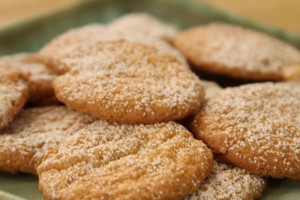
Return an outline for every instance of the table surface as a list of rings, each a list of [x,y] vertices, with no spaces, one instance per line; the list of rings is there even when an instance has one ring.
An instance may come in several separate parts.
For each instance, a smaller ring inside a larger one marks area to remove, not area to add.
[[[248,1],[244,0],[201,0],[217,6],[234,12],[262,22],[270,24],[277,27],[296,32],[300,32],[300,0],[252,0]],[[12,0],[0,0],[0,29],[7,27],[15,23],[21,22],[29,18],[44,14],[53,10],[60,9],[70,6],[84,0]]]

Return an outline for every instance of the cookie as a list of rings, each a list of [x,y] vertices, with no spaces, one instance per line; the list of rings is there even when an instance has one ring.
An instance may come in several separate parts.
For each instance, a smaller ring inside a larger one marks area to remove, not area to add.
[[[129,33],[122,31],[117,32],[106,29],[104,27],[100,28],[95,27],[91,25],[87,25],[67,32],[59,36],[52,41],[41,49],[40,54],[40,60],[49,66],[51,69],[60,74],[63,74],[71,70],[73,66],[66,64],[66,60],[71,59],[75,59],[76,57],[73,52],[77,49],[82,47],[87,46],[91,43],[103,42],[116,40],[123,39],[130,42],[136,42],[151,46],[170,54],[177,58],[178,61],[181,62],[183,67],[189,68],[186,60],[184,56],[176,49],[167,43],[157,38],[145,37],[145,35],[136,33]],[[81,60],[81,57],[77,58]]]
[[[125,31],[129,33],[134,33],[132,34],[139,33],[145,35],[146,38],[148,36],[158,38],[166,41],[170,41],[176,36],[177,32],[173,27],[164,24],[152,16],[144,13],[132,13],[121,17],[112,22],[109,26],[110,29],[116,32],[121,31]]]
[[[74,69],[54,80],[53,85],[57,98],[69,107],[101,119],[123,123],[144,123],[146,124],[165,121],[170,121],[184,118],[197,112],[204,97],[204,91],[197,76],[180,64],[175,57],[160,51],[155,48],[138,43],[129,42],[125,40],[115,40],[117,41],[99,42],[89,46],[84,45],[72,53],[77,59],[69,59],[68,64]]]
[[[188,60],[198,68],[209,72],[236,78],[251,80],[272,80],[277,81],[279,80],[300,79],[300,54],[298,50],[290,45],[264,34],[244,28],[226,24],[214,23],[205,26],[195,27],[185,31],[178,35],[174,40],[174,45],[181,50]]]
[[[195,140],[189,132],[183,127],[173,122],[148,125],[122,125],[98,120],[75,134],[75,135],[67,139],[58,149],[54,148],[49,150],[46,155],[38,170],[40,189],[46,199],[140,199],[179,199],[193,192],[198,188],[200,183],[209,173],[212,168],[213,162],[212,153],[201,141]]]
[[[300,137],[300,87],[295,87],[289,84],[260,83],[262,84],[251,84],[234,88],[228,88],[219,93],[217,98],[213,98],[207,99],[202,109],[193,120],[192,125],[192,130],[195,136],[203,141],[221,158],[227,162],[245,169],[255,174],[263,176],[270,176],[276,178],[283,178],[300,179],[300,147],[299,143]]]
[[[250,174],[250,173],[242,169],[225,164],[215,161],[213,169],[211,175],[201,184],[197,192],[184,199],[187,200],[233,200],[231,199],[240,200],[251,200],[256,199],[261,196],[262,193],[266,187],[266,180],[258,176]]]
[[[88,24],[90,25],[81,26],[83,27],[74,28],[60,35],[59,35],[52,40],[41,49],[39,53],[42,56],[38,57],[40,61],[44,63],[51,69],[55,72],[59,74],[62,74],[69,70],[65,69],[63,65],[60,63],[61,54],[62,56],[65,52],[72,51],[70,48],[75,45],[79,44],[84,43],[90,40],[93,40],[93,38],[98,37],[105,33],[107,30],[104,25],[98,24]]]
[[[10,123],[9,127],[3,130],[0,136],[0,171],[11,173],[23,172],[27,173],[36,174],[36,168],[41,162],[45,152],[49,148],[57,148],[59,144],[63,142],[68,137],[74,134],[78,130],[82,128],[88,124],[94,122],[93,118],[87,115],[79,113],[62,106],[51,106],[47,107],[26,109],[20,112],[14,120]]]
[[[27,76],[22,73],[17,69],[9,68],[5,63],[1,62],[0,63],[0,118],[0,135],[2,129],[8,125],[8,124],[13,118],[22,108],[26,102],[28,97],[28,93]]]
[[[51,85],[56,75],[49,69],[43,64],[35,59],[33,54],[22,53],[13,55],[0,58],[0,62],[6,62],[8,66],[6,67],[13,67],[18,69],[24,73],[29,74],[28,82],[29,88],[29,97],[28,101],[32,103],[37,103],[54,97],[54,91]]]
[[[207,98],[212,97],[222,91],[222,87],[219,86],[218,83],[212,81],[202,80],[201,79],[201,83],[203,87],[205,90],[205,97]]]

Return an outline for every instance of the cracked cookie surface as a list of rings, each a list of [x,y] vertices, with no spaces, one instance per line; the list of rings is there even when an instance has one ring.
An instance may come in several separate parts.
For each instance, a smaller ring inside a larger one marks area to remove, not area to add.
[[[183,127],[173,122],[148,125],[122,125],[115,123],[110,123],[99,120],[79,131],[73,136],[69,138],[57,149],[52,149],[48,151],[43,162],[38,168],[40,187],[45,199],[161,199],[179,199],[193,192],[198,188],[200,183],[209,173],[212,168],[213,161],[211,152],[201,141],[195,140],[189,132]]]

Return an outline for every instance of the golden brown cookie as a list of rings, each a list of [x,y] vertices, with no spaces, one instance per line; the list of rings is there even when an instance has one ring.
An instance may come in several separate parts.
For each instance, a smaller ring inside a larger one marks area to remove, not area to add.
[[[178,62],[176,58],[158,50],[152,47],[137,43],[130,42],[123,40],[105,42],[98,42],[88,46],[84,45],[72,52],[75,58],[65,59],[67,64],[73,67],[73,70],[57,78],[53,84],[57,98],[68,106],[81,112],[87,113],[95,117],[106,120],[124,123],[151,123],[181,119],[197,112],[204,97],[204,91],[197,76]]]
[[[174,39],[174,43],[177,48],[180,49],[190,62],[199,68],[209,72],[228,76],[238,78],[250,80],[275,80],[300,79],[300,55],[299,51],[288,44],[266,35],[255,31],[244,28],[226,24],[214,23],[205,26],[197,27],[187,30],[180,34]]]
[[[2,129],[8,125],[8,124],[13,118],[23,107],[28,97],[28,93],[27,76],[20,72],[19,70],[11,68],[3,62],[0,62],[0,135]]]
[[[26,109],[22,111],[17,115],[15,120],[11,122],[9,127],[3,130],[3,134],[0,135],[0,171],[12,173],[22,172],[36,174],[36,168],[41,162],[45,152],[49,148],[57,148],[59,144],[63,142],[68,137],[88,124],[94,121],[94,119],[87,115],[79,113],[62,106],[49,106],[49,107]]]
[[[60,63],[61,55],[70,51],[70,48],[79,44],[84,43],[95,38],[100,36],[106,33],[107,29],[103,25],[99,24],[91,24],[72,29],[56,37],[43,47],[40,51],[40,55],[39,60],[44,63],[55,72],[59,74],[63,74],[70,69],[65,69],[65,67]]]
[[[242,169],[215,161],[213,169],[211,175],[202,183],[197,191],[193,194],[185,198],[185,200],[247,200],[252,200],[256,199],[261,196],[262,193],[266,187],[267,183],[264,179],[258,176],[250,174],[250,173]]]
[[[200,141],[194,139],[190,133],[183,127],[173,122],[148,125],[122,125],[98,120],[76,133],[77,134],[69,138],[57,149],[53,148],[47,154],[38,169],[40,189],[46,199],[128,199],[132,200],[137,199],[141,200],[146,199],[179,199],[193,192],[198,188],[200,183],[208,176],[213,164],[212,152]]]
[[[173,27],[164,24],[154,17],[145,13],[132,13],[121,17],[112,22],[109,27],[112,30],[116,32],[121,31],[121,32],[125,31],[133,34],[137,33],[145,35],[145,37],[153,37],[168,41],[170,41],[176,36],[177,32]]]
[[[179,62],[181,62],[184,67],[188,68],[187,62],[184,56],[176,49],[166,42],[156,38],[146,37],[145,35],[136,33],[128,33],[125,31],[120,31],[116,32],[102,27],[101,28],[94,25],[88,25],[79,28],[73,29],[55,38],[48,44],[43,47],[39,54],[40,54],[39,60],[43,62],[53,70],[59,74],[63,74],[69,71],[73,67],[65,63],[65,59],[66,60],[71,57],[73,60],[77,57],[73,53],[79,48],[83,48],[91,43],[111,41],[122,39],[131,42],[136,42],[150,46],[154,47],[160,50],[170,54],[177,58]],[[81,57],[77,58],[81,60]]]
[[[212,98],[208,99],[201,110],[194,119],[192,123],[192,130],[196,137],[204,141],[214,152],[227,162],[245,169],[255,174],[263,176],[270,176],[276,178],[285,178],[300,179],[300,147],[299,143],[300,137],[300,87],[295,87],[288,84],[260,83],[262,84],[251,84],[234,88],[228,88],[219,93],[217,98]]]
[[[28,101],[32,103],[36,103],[44,101],[50,98],[54,98],[54,92],[52,86],[51,87],[52,82],[56,76],[53,72],[40,62],[36,60],[33,54],[23,53],[18,54],[2,57],[0,58],[0,62],[6,62],[9,67],[13,67],[18,69],[24,73],[29,75],[28,81],[29,89],[29,97]]]

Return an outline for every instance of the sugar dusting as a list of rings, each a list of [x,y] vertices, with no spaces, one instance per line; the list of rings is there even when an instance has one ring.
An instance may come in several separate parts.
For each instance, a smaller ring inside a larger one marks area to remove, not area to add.
[[[187,200],[216,200],[227,199],[236,200],[255,199],[259,197],[262,193],[266,185],[266,181],[262,178],[258,176],[253,175],[246,171],[237,167],[235,167],[215,161],[213,170],[211,174],[200,186],[197,192],[184,199]]]
[[[40,52],[41,60],[45,62],[55,71],[61,74],[66,72],[70,70],[72,66],[66,65],[60,62],[66,57],[72,55],[73,51],[81,46],[89,45],[89,43],[93,43],[103,41],[107,41],[123,39],[132,42],[138,42],[150,46],[154,47],[161,51],[168,53],[176,57],[178,61],[182,63],[182,66],[188,68],[188,65],[183,55],[176,49],[164,41],[159,39],[159,38],[148,36],[143,33],[137,32],[128,32],[125,30],[116,30],[96,24],[92,24],[77,28],[71,30],[56,37],[49,43],[42,48]]]
[[[94,121],[92,117],[72,110],[62,106],[50,106],[48,107],[26,109],[20,112],[10,124],[8,128],[4,129],[2,135],[0,135],[0,158],[2,165],[0,168],[1,171],[9,171],[14,173],[19,171],[36,174],[36,168],[41,162],[45,151],[49,148],[57,148],[59,144],[63,142],[68,137],[88,124]]]
[[[256,72],[256,76],[268,73],[272,76],[277,76],[281,78],[296,78],[292,76],[300,76],[300,52],[295,48],[288,44],[262,33],[236,26],[218,23],[214,23],[209,25],[191,29],[184,32],[175,39],[175,44],[189,57],[196,62],[200,63],[204,66],[210,66],[214,69],[217,65],[221,72],[230,72],[228,75],[234,71],[227,71],[233,69],[242,71],[243,72]]]
[[[220,93],[217,98],[212,98],[208,100],[203,108],[194,121],[195,132],[197,137],[201,138],[209,144],[217,153],[226,154],[226,159],[231,162],[237,165],[241,165],[251,171],[265,176],[299,178],[300,164],[300,88],[287,84],[262,83],[260,84],[252,84],[234,88],[229,88]]]
[[[68,73],[58,78],[54,81],[54,87],[58,98],[71,107],[81,110],[82,106],[73,105],[77,102],[86,101],[87,106],[81,111],[86,112],[101,118],[105,117],[96,113],[92,113],[95,109],[86,108],[89,106],[97,109],[104,113],[109,113],[112,115],[121,115],[130,118],[128,114],[133,113],[138,120],[142,120],[144,123],[158,121],[160,116],[163,117],[162,121],[182,118],[197,111],[204,96],[204,91],[198,78],[186,68],[179,63],[176,58],[158,50],[152,47],[137,43],[127,41],[123,39],[113,41],[92,43],[88,45],[83,45],[79,48],[73,49],[72,54],[64,59],[65,65],[72,66],[72,70]],[[116,117],[112,120],[120,120],[120,117]]]
[[[47,153],[46,158],[38,168],[38,172],[40,179],[40,187],[44,195],[49,199],[58,198],[80,198],[84,197],[101,199],[110,198],[130,199],[135,198],[160,199],[182,197],[196,190],[200,183],[208,174],[212,166],[212,155],[209,149],[200,141],[193,139],[191,134],[183,127],[172,122],[147,125],[123,125],[101,121],[97,121],[81,130],[75,135],[69,138],[57,149],[53,149]]]

